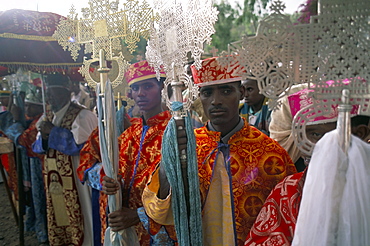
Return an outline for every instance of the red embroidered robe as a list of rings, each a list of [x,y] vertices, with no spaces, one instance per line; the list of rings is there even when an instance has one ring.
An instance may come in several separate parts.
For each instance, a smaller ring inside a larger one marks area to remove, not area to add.
[[[300,205],[306,172],[305,171],[287,177],[277,185],[274,188],[266,200],[264,205],[259,214],[245,242],[245,246],[249,245],[253,246],[264,245],[277,245],[275,246],[291,245],[293,238]]]
[[[171,117],[170,111],[165,111],[147,120],[146,125],[149,127],[143,140],[140,151],[140,147],[141,139],[144,127],[142,118],[130,118],[131,126],[124,131],[118,139],[119,147],[119,173],[125,181],[123,189],[124,194],[123,201],[123,206],[127,206],[132,209],[142,207],[141,194],[151,174],[159,162],[161,157],[161,148],[163,133]],[[80,180],[84,180],[84,175],[85,171],[93,166],[97,162],[101,162],[99,142],[98,129],[95,129],[93,133],[81,151],[80,158],[80,165],[77,170]],[[106,212],[107,202],[106,195],[101,192],[100,201],[99,199],[102,230],[102,238],[104,238],[104,233],[107,227],[106,220]],[[150,238],[148,233],[140,223],[136,228],[141,245],[149,245]],[[162,226],[153,221],[150,224],[150,234],[155,236]],[[166,227],[172,238],[175,238],[174,227]],[[131,189],[129,188],[134,172],[135,174]],[[140,152],[140,158],[135,172],[136,161],[139,157]],[[101,178],[105,175],[102,169]],[[127,194],[130,189],[130,195]]]
[[[268,195],[275,185],[285,177],[296,172],[294,164],[287,153],[278,143],[250,125],[244,120],[244,127],[233,135],[228,141],[230,153],[229,152],[232,181],[232,192],[234,200],[234,221],[238,245],[244,245],[244,241]],[[196,138],[201,197],[202,204],[204,205],[211,182],[212,170],[217,153],[216,149],[220,140],[220,132],[209,131],[206,126],[195,130],[195,134]]]

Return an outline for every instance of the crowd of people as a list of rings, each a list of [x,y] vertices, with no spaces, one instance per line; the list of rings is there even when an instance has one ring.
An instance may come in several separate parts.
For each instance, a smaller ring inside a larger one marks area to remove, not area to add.
[[[125,81],[130,89],[130,96],[135,102],[135,114],[130,116],[123,110],[117,111],[120,134],[118,138],[119,159],[117,179],[106,176],[103,167],[99,141],[98,116],[90,107],[91,101],[80,82],[72,82],[68,76],[59,73],[47,75],[45,83],[46,112],[44,112],[41,90],[30,84],[19,103],[15,103],[14,96],[4,92],[0,98],[1,105],[7,105],[0,114],[0,125],[3,136],[10,139],[23,150],[24,181],[22,185],[29,196],[26,213],[26,230],[34,230],[41,245],[101,245],[108,236],[105,232],[108,227],[123,237],[130,231],[134,236],[127,245],[178,245],[178,232],[175,225],[173,195],[168,176],[161,163],[165,130],[172,116],[163,102],[161,92],[164,87],[165,73],[161,71],[159,81],[154,70],[145,60],[131,65],[125,75]],[[191,65],[191,74],[194,82],[199,88],[199,104],[194,114],[202,116],[196,121],[204,123],[202,127],[194,126],[195,143],[199,180],[203,241],[203,245],[288,245],[292,244],[310,158],[299,151],[293,140],[292,123],[295,114],[309,102],[307,89],[301,86],[294,87],[289,95],[281,99],[281,106],[272,113],[267,104],[268,98],[260,94],[256,80],[243,80],[232,71],[219,65],[217,57],[202,60],[202,66],[199,70]],[[318,141],[328,132],[336,128],[338,109],[328,116],[315,118],[307,127],[306,133],[309,140],[314,143]],[[358,105],[354,105],[352,112],[352,134],[368,143],[370,136],[370,111],[358,110]],[[16,196],[14,176],[15,165],[11,154],[6,154],[6,165],[10,186]],[[116,211],[109,211],[107,197],[118,192],[122,193],[122,207]],[[187,146],[187,134],[184,127],[179,127],[176,138],[180,152]],[[365,147],[370,154],[370,144]]]

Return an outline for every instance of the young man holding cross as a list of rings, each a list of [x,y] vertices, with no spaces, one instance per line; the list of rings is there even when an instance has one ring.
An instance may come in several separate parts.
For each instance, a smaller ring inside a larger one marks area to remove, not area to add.
[[[108,224],[115,233],[133,226],[137,233],[140,245],[171,245],[174,241],[171,237],[171,227],[163,227],[150,222],[144,211],[141,198],[143,190],[148,181],[150,175],[161,159],[161,149],[163,133],[171,117],[171,113],[162,108],[161,90],[163,89],[163,82],[165,78],[164,72],[160,73],[161,78],[158,82],[154,69],[149,65],[147,61],[141,61],[131,65],[125,75],[125,78],[132,92],[132,96],[142,113],[142,117],[138,118],[132,118],[130,122],[131,126],[124,131],[118,139],[119,147],[119,173],[122,177],[123,182],[122,189],[123,193],[122,204],[122,208],[116,211],[111,211],[108,215]],[[91,169],[100,169],[99,174],[103,179],[102,184],[99,183],[94,186],[103,191],[109,195],[115,194],[119,184],[113,179],[107,177],[102,169],[96,148],[90,144],[85,146],[81,153],[81,162],[78,170],[81,180],[85,180]],[[102,218],[102,229],[104,232],[106,227],[105,220],[105,212],[101,213]]]
[[[216,57],[207,59],[202,62],[202,67],[199,71],[192,67],[194,81],[200,88],[200,98],[206,115],[210,119],[205,126],[194,130],[196,141],[196,149],[198,161],[198,175],[200,183],[200,191],[202,207],[203,236],[204,245],[243,245],[245,238],[254,222],[266,198],[273,187],[286,176],[296,172],[294,165],[286,151],[273,140],[255,128],[249,125],[245,119],[239,116],[239,101],[244,97],[244,88],[241,84],[241,78],[233,75],[234,70],[230,71],[220,66]],[[164,225],[173,224],[173,218],[171,210],[171,197],[169,184],[163,171],[159,166],[143,193],[143,204],[148,215],[156,222]],[[179,152],[186,147],[186,131],[179,129],[178,134]]]

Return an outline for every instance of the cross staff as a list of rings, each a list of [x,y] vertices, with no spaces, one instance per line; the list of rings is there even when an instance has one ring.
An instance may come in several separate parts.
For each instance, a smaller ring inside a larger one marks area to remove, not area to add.
[[[129,58],[123,56],[123,49],[121,43],[121,38],[127,45],[127,47],[131,53],[135,50],[141,37],[148,38],[150,29],[153,23],[159,18],[145,0],[140,4],[135,0],[128,0],[123,4],[125,9],[119,10],[119,1],[111,2],[108,0],[89,0],[89,7],[82,9],[83,15],[83,19],[78,20],[76,12],[73,5],[67,19],[62,19],[58,27],[53,36],[63,48],[64,50],[68,49],[71,53],[72,58],[76,60],[82,46],[84,49],[84,54],[92,53],[91,59],[85,60],[81,72],[91,86],[95,86],[96,82],[89,73],[90,65],[95,62],[99,62],[100,50],[104,50],[105,54],[105,59],[109,61],[113,60],[118,63],[118,70],[124,71],[128,67],[127,60]],[[123,72],[119,72],[117,77],[112,81],[113,87],[118,86],[123,80]]]
[[[189,51],[194,59],[194,65],[199,69],[201,65],[200,58],[203,51],[204,42],[210,42],[211,36],[215,31],[213,26],[217,18],[217,11],[212,5],[212,1],[190,0],[182,4],[175,1],[158,0],[154,5],[159,7],[160,19],[157,29],[153,28],[147,48],[146,56],[149,63],[156,69],[159,78],[159,68],[163,68],[167,75],[163,94],[166,100],[166,104],[172,109],[173,118],[169,123],[164,134],[162,146],[162,163],[172,189],[172,198],[175,226],[179,245],[202,245],[201,209],[199,191],[199,184],[195,150],[195,139],[189,118],[186,117],[191,104],[197,94],[197,89],[184,69],[187,62],[187,55]],[[184,143],[180,144],[174,137],[183,135],[186,129],[187,140],[186,149],[179,149]],[[174,91],[174,102],[171,102],[167,94],[167,86],[172,86]],[[189,98],[184,102],[181,88],[185,86],[189,91]]]
[[[358,16],[369,16],[369,6],[367,1],[357,0],[350,2],[342,0],[331,1],[325,0],[320,1],[320,15],[312,17],[310,24],[293,24],[287,16],[283,14],[285,6],[281,1],[277,0],[272,3],[271,7],[272,13],[261,20],[258,25],[256,36],[245,36],[241,40],[230,45],[227,54],[238,54],[236,58],[241,66],[240,76],[257,80],[260,93],[271,99],[270,108],[276,108],[278,99],[289,93],[290,87],[294,84],[307,83],[310,87],[321,81],[355,78],[359,76],[368,81],[370,77],[365,64],[370,64],[370,59],[366,52],[370,44],[368,39],[364,38],[369,31],[369,26],[366,19]],[[226,58],[225,65],[228,62]]]

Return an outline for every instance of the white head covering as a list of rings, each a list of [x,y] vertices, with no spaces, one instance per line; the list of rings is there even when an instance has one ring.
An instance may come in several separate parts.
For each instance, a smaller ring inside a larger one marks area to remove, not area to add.
[[[293,119],[288,99],[288,95],[280,99],[281,104],[280,108],[277,109],[271,112],[271,122],[269,126],[270,137],[278,142],[288,153],[293,161],[294,163],[300,158],[301,154],[299,150],[296,146],[294,142],[294,137],[292,133],[292,123]],[[292,87],[289,93],[292,94],[297,92],[308,87],[306,84],[300,84]]]

